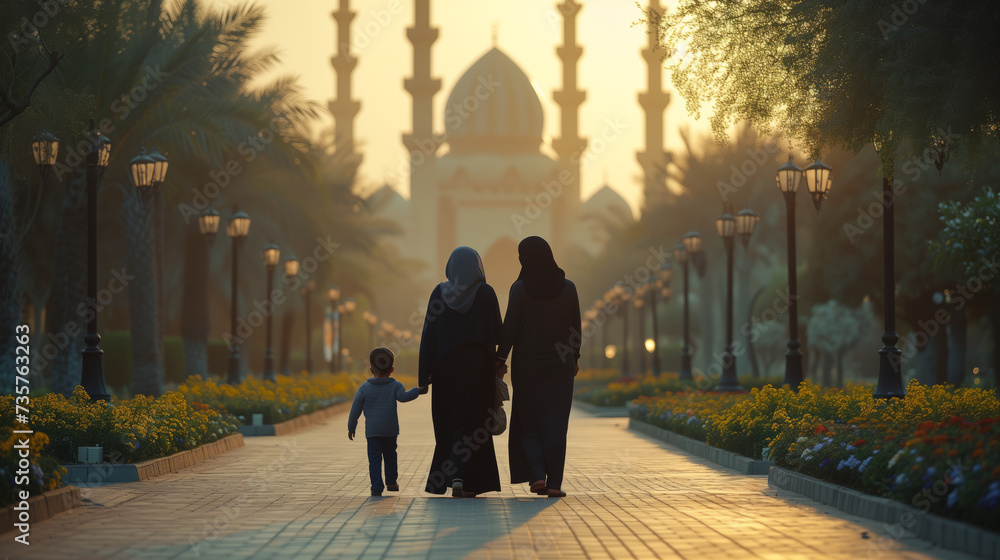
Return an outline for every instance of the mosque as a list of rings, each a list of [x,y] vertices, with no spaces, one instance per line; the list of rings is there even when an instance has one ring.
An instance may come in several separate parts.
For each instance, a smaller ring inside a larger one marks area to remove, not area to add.
[[[413,49],[412,74],[403,83],[412,100],[412,129],[401,138],[410,155],[410,200],[405,199],[388,185],[370,195],[381,215],[403,225],[405,233],[397,242],[402,253],[427,263],[433,281],[442,276],[450,251],[461,244],[475,248],[483,258],[489,281],[495,286],[509,286],[518,274],[517,244],[524,236],[539,235],[550,241],[558,260],[581,251],[596,255],[607,241],[598,223],[601,217],[632,220],[632,213],[624,199],[607,185],[583,202],[580,193],[581,160],[586,157],[588,142],[578,128],[578,111],[587,94],[577,85],[577,63],[584,51],[576,42],[576,18],[583,5],[575,0],[564,0],[556,5],[563,22],[563,44],[554,49],[562,64],[562,89],[552,92],[560,113],[560,135],[551,141],[552,158],[543,152],[543,108],[537,93],[525,71],[496,45],[472,63],[450,91],[443,116],[443,132],[435,132],[434,97],[441,88],[441,79],[431,75],[432,47],[441,32],[431,24],[431,0],[415,0],[415,23],[406,30]],[[657,49],[650,34],[650,44],[641,51],[648,69],[648,89],[637,96],[645,115],[645,150],[636,154],[648,190],[665,184],[664,168],[670,156],[664,150],[664,114],[670,95],[662,89],[662,50]],[[337,78],[336,98],[328,104],[334,118],[336,149],[359,164],[362,155],[356,151],[353,122],[362,105],[351,97],[351,73],[358,61],[350,52],[350,24],[354,17],[349,0],[342,0],[333,16],[338,28],[338,51],[331,61]],[[650,8],[661,9],[658,0],[652,0]]]

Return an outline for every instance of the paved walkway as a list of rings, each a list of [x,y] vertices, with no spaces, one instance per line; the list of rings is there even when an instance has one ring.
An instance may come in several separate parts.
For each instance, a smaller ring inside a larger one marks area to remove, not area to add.
[[[433,447],[427,396],[401,406],[400,494],[381,498],[370,498],[364,440],[351,442],[346,439],[346,413],[290,436],[248,438],[246,446],[184,471],[141,482],[85,489],[85,506],[32,527],[30,548],[10,542],[14,533],[6,533],[0,546],[0,558],[54,559],[102,559],[243,558],[266,559],[377,558],[716,558],[847,559],[851,558],[962,559],[971,557],[943,550],[917,539],[890,540],[877,523],[850,517],[797,495],[769,490],[765,477],[739,474],[627,430],[625,419],[599,419],[574,410],[571,422],[566,491],[570,496],[561,500],[535,497],[522,484],[476,500],[435,497],[422,492]],[[506,435],[497,442],[502,481],[506,476]]]

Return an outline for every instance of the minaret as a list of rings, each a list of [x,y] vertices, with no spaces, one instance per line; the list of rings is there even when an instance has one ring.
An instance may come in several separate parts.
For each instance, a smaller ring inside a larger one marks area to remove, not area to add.
[[[664,48],[656,45],[658,34],[658,17],[647,17],[648,46],[640,51],[648,67],[648,78],[647,91],[638,94],[638,101],[645,114],[645,151],[637,152],[637,159],[643,171],[644,177],[644,200],[648,203],[651,195],[662,193],[666,183],[666,167],[669,161],[669,155],[664,149],[664,112],[669,103],[670,95],[662,89],[662,72]],[[649,10],[660,14],[664,12],[658,0],[649,0]]]
[[[340,0],[339,9],[332,15],[337,24],[337,37],[338,43],[336,55],[331,58],[331,63],[334,68],[337,82],[335,99],[329,103],[329,109],[334,118],[335,130],[335,146],[338,153],[345,155],[355,167],[360,163],[361,156],[355,152],[354,119],[360,110],[361,101],[351,100],[351,83],[352,73],[359,60],[350,54],[350,25],[357,13],[350,11],[349,0]]]
[[[577,88],[577,64],[583,52],[583,48],[576,44],[576,17],[582,6],[575,0],[566,0],[556,5],[563,17],[563,45],[556,48],[556,52],[562,63],[563,73],[562,89],[555,91],[553,97],[560,108],[561,122],[560,137],[553,139],[552,145],[559,158],[561,170],[568,170],[572,176],[569,184],[563,183],[564,192],[555,200],[553,219],[553,245],[555,251],[561,252],[567,248],[567,240],[571,236],[579,214],[580,198],[580,161],[587,144],[586,139],[579,136],[578,119],[579,108],[586,98],[586,92]]]
[[[413,245],[413,256],[425,260],[431,267],[431,273],[436,277],[443,273],[438,244],[438,194],[436,170],[436,153],[442,141],[433,131],[433,97],[441,89],[441,80],[431,77],[431,47],[438,38],[440,29],[430,26],[430,0],[415,0],[415,24],[407,29],[407,36],[413,47],[413,76],[404,80],[404,87],[412,98],[412,132],[403,135],[403,142],[410,155],[410,205],[412,216],[407,233]]]

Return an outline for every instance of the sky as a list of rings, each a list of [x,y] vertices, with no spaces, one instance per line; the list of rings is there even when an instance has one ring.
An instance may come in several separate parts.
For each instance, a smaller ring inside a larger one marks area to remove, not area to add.
[[[607,182],[625,198],[636,212],[641,202],[641,173],[634,154],[643,148],[644,118],[635,95],[646,88],[646,66],[639,52],[648,42],[644,25],[631,25],[643,15],[633,0],[586,0],[578,16],[578,41],[585,49],[578,66],[578,84],[588,95],[580,110],[580,134],[593,139],[607,129],[609,119],[625,125],[623,131],[603,151],[590,153],[582,178],[582,194],[585,199]],[[467,68],[491,47],[495,27],[498,47],[519,64],[539,90],[545,116],[544,130],[546,143],[559,132],[560,117],[551,92],[561,88],[561,65],[554,48],[562,43],[562,19],[553,0],[431,0],[431,21],[441,32],[432,49],[432,76],[442,79],[442,88],[435,97],[435,128],[443,133],[443,108],[452,87]],[[413,24],[413,0],[351,0],[351,7],[357,14],[352,25],[352,52],[359,60],[353,75],[353,97],[363,103],[355,122],[355,135],[364,159],[359,171],[359,191],[368,192],[388,182],[408,197],[408,178],[399,176],[400,161],[409,161],[400,137],[411,129],[412,100],[402,87],[404,78],[412,75],[413,50],[405,35],[405,28]],[[307,97],[325,106],[334,96],[335,78],[330,62],[338,39],[332,14],[340,0],[254,0],[267,8],[268,18],[254,45],[278,47],[283,63],[270,77],[297,75]],[[700,135],[710,135],[706,118],[696,121],[686,115],[683,99],[669,88],[669,73],[664,72],[664,86],[672,95],[666,115],[666,150],[680,151],[679,125]],[[213,9],[235,4],[242,0],[205,0]],[[333,121],[328,114],[319,126],[328,127]]]

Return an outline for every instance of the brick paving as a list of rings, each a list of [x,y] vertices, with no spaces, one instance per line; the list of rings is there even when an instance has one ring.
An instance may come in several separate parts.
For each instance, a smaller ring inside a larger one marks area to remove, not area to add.
[[[597,418],[574,410],[571,424],[565,499],[536,498],[523,484],[474,499],[453,499],[422,493],[433,448],[429,397],[400,405],[402,432],[399,448],[401,492],[380,498],[369,497],[365,441],[346,439],[346,413],[332,417],[324,423],[287,436],[248,438],[245,446],[194,467],[147,481],[84,489],[84,506],[32,527],[30,548],[12,542],[14,532],[3,534],[0,558],[53,559],[161,559],[186,558],[233,559],[516,558],[684,558],[851,559],[855,558],[952,559],[972,558],[911,537],[891,540],[879,523],[845,515],[800,496],[767,488],[766,476],[743,476],[626,429],[627,420]],[[506,482],[506,435],[496,439],[502,480]]]

